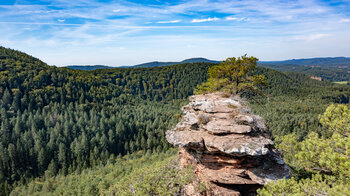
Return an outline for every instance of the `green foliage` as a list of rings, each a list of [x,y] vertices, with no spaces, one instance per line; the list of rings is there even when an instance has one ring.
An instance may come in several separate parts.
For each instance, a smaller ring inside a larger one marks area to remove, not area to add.
[[[320,120],[323,125],[327,126],[328,130],[332,135],[328,138],[320,137],[317,133],[313,132],[309,133],[305,140],[298,143],[295,135],[287,135],[279,139],[277,148],[281,149],[285,156],[284,161],[293,168],[296,177],[289,180],[282,180],[267,184],[259,193],[262,195],[276,195],[283,194],[287,195],[291,194],[300,195],[350,195],[350,150],[349,146],[350,142],[349,131],[350,109],[344,105],[331,105],[326,110],[323,115],[320,116]]]
[[[112,195],[175,195],[179,195],[183,186],[192,182],[195,178],[191,168],[181,169],[180,170],[178,161],[176,157],[172,157],[156,163],[152,165],[152,167],[136,169],[129,175],[125,177],[110,189]]]
[[[346,85],[350,82],[347,81],[336,81],[332,83],[338,84],[345,85]]]
[[[335,132],[345,137],[349,137],[350,129],[350,109],[345,105],[335,105],[333,104],[327,108],[324,114],[320,116],[320,123],[328,128],[331,132]]]
[[[288,135],[283,137],[280,142],[281,142],[277,147],[282,150],[285,155],[285,159],[288,164],[292,167],[299,170],[302,169],[312,173],[330,174],[338,176],[339,178],[348,176],[349,178],[350,173],[349,169],[350,163],[349,157],[350,151],[348,145],[350,141],[349,137],[344,137],[337,133],[335,133],[329,138],[320,138],[317,133],[313,132],[308,134],[305,140],[301,142],[297,142],[295,135]]]
[[[167,195],[177,192],[181,186],[191,181],[193,177],[189,171],[183,171],[178,169],[177,156],[177,150],[172,149],[166,152],[157,153],[144,155],[142,151],[118,158],[111,157],[105,165],[98,165],[91,169],[85,169],[80,172],[76,171],[66,176],[60,174],[54,177],[48,176],[36,179],[26,185],[16,187],[10,194],[14,196],[19,195],[109,195],[113,194],[124,195],[133,195],[128,188],[134,186],[137,193],[146,193],[143,191],[155,191],[153,195]],[[141,194],[145,196],[150,194]]]
[[[308,179],[296,180],[295,178],[289,179],[283,179],[276,182],[267,184],[263,189],[258,190],[258,195],[265,196],[305,196],[316,195],[314,196],[323,195],[335,196],[344,195],[350,195],[349,183],[337,181],[333,178],[324,178],[324,176],[318,175],[313,175],[311,179],[307,178]]]
[[[210,92],[222,91],[227,93],[234,94],[246,92],[260,92],[259,87],[267,85],[264,75],[248,75],[255,69],[258,59],[254,57],[247,57],[245,54],[244,56],[236,58],[235,57],[229,58],[217,65],[210,67],[208,71],[209,76],[208,81],[197,87],[196,93],[199,94]]]
[[[249,101],[249,106],[252,108],[253,112],[263,117],[274,137],[294,133],[299,141],[306,137],[310,130],[315,131],[319,134],[326,136],[329,135],[328,132],[319,122],[318,116],[323,113],[328,106],[333,103],[344,104],[348,104],[350,96],[350,88],[347,86],[334,85],[326,81],[318,81],[310,79],[308,76],[302,74],[292,73],[283,73],[268,69],[258,67],[254,72],[254,74],[264,74],[269,85],[270,86],[263,91],[268,96],[246,96]]]

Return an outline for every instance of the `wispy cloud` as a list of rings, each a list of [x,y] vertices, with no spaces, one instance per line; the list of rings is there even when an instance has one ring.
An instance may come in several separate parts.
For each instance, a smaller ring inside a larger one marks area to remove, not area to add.
[[[332,35],[323,33],[318,33],[316,34],[312,34],[300,36],[295,37],[296,40],[314,41],[317,40],[329,37]]]
[[[245,52],[254,51],[259,55],[265,54],[259,58],[275,56],[279,58],[284,55],[288,56],[291,50],[296,51],[294,58],[298,55],[315,54],[322,48],[331,48],[342,56],[350,53],[349,49],[350,39],[345,37],[350,33],[349,21],[350,5],[347,0],[338,0],[337,6],[321,0],[300,1],[260,0],[229,1],[221,0],[196,0],[164,2],[165,1],[148,1],[144,0],[136,1],[123,0],[119,1],[81,0],[55,0],[50,3],[46,0],[40,1],[36,5],[20,4],[25,0],[17,0],[15,5],[0,5],[0,45],[8,46],[28,52],[35,51],[46,58],[49,64],[64,64],[76,55],[76,61],[83,59],[87,61],[92,58],[89,54],[98,49],[102,51],[109,50],[111,55],[100,59],[102,64],[110,64],[114,60],[129,62],[124,64],[132,64],[137,54],[139,62],[152,57],[154,61],[160,56],[173,56],[173,54],[206,56],[212,54],[234,55],[241,50]],[[120,47],[126,47],[117,59],[113,50],[120,51]],[[63,55],[59,58],[54,55],[56,50],[60,50]],[[218,52],[206,51],[212,44]],[[302,54],[298,48],[313,49],[313,53],[304,50]],[[235,50],[229,49],[233,45],[237,45],[240,49]],[[196,46],[196,51],[191,51],[190,45]],[[264,52],[256,52],[259,47]],[[157,48],[151,42],[158,43]],[[183,49],[183,54],[177,51]],[[292,44],[294,48],[288,47]],[[155,51],[150,52],[150,48]]]
[[[162,24],[174,23],[178,23],[182,21],[180,20],[172,20],[168,21],[159,21],[155,23]]]
[[[242,21],[246,19],[246,18],[241,17],[243,18],[241,18],[229,16],[225,18],[225,20],[230,21]]]
[[[38,25],[55,26],[79,26],[79,24],[62,23],[52,22],[12,22],[0,21],[0,24],[4,24],[19,25]]]
[[[216,21],[220,20],[220,19],[216,17],[212,17],[212,19],[210,16],[209,18],[203,19],[194,19],[190,22],[195,23],[208,22],[212,21]]]
[[[344,22],[350,22],[350,18],[344,18],[339,21],[339,22],[343,23]]]

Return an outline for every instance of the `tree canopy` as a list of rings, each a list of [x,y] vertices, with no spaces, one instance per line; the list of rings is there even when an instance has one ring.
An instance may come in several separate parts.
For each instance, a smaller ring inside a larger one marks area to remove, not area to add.
[[[240,57],[236,58],[235,57],[229,58],[217,65],[209,68],[208,73],[209,77],[207,82],[204,83],[197,87],[196,93],[200,94],[201,93],[220,91],[229,92],[227,93],[236,94],[246,92],[261,92],[259,87],[268,86],[264,75],[252,75],[250,74],[256,67],[258,59],[256,57],[244,55]]]
[[[331,104],[326,110],[323,115],[320,115],[320,121],[328,130],[332,135],[329,137],[320,137],[316,132],[310,132],[305,140],[301,142],[297,142],[295,134],[287,135],[281,138],[277,147],[283,151],[286,163],[291,166],[294,172],[293,178],[288,180],[280,180],[266,185],[263,189],[259,191],[260,195],[350,195],[350,150],[349,146],[350,142],[349,132],[350,120],[350,109],[345,105],[340,104],[336,105]]]

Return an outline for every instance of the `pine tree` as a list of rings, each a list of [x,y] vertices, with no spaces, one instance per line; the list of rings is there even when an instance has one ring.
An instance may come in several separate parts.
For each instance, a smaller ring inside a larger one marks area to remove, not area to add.
[[[2,97],[2,99],[3,103],[8,105],[12,103],[12,97],[9,90],[7,89],[9,88],[6,88]]]
[[[236,58],[235,57],[229,58],[217,65],[209,68],[208,73],[209,77],[208,81],[197,87],[196,93],[198,94],[211,92],[222,91],[232,94],[236,94],[246,92],[250,92],[261,93],[260,87],[267,86],[267,83],[264,75],[249,75],[255,69],[258,59],[254,57],[248,57],[245,55],[240,57]]]

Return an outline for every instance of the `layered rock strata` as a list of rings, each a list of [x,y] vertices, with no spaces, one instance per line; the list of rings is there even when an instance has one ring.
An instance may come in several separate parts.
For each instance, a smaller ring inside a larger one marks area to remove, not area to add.
[[[204,192],[199,192],[196,184],[192,184],[187,186],[184,191],[184,195],[254,195],[257,189],[261,187],[270,180],[275,180],[289,177],[289,168],[285,165],[278,152],[273,146],[269,131],[261,117],[252,114],[250,110],[242,100],[238,97],[225,97],[219,93],[213,94],[197,95],[189,97],[190,103],[182,108],[184,114],[181,121],[171,130],[167,131],[166,136],[169,143],[180,147],[180,158],[181,166],[192,165],[199,182],[206,187]]]

